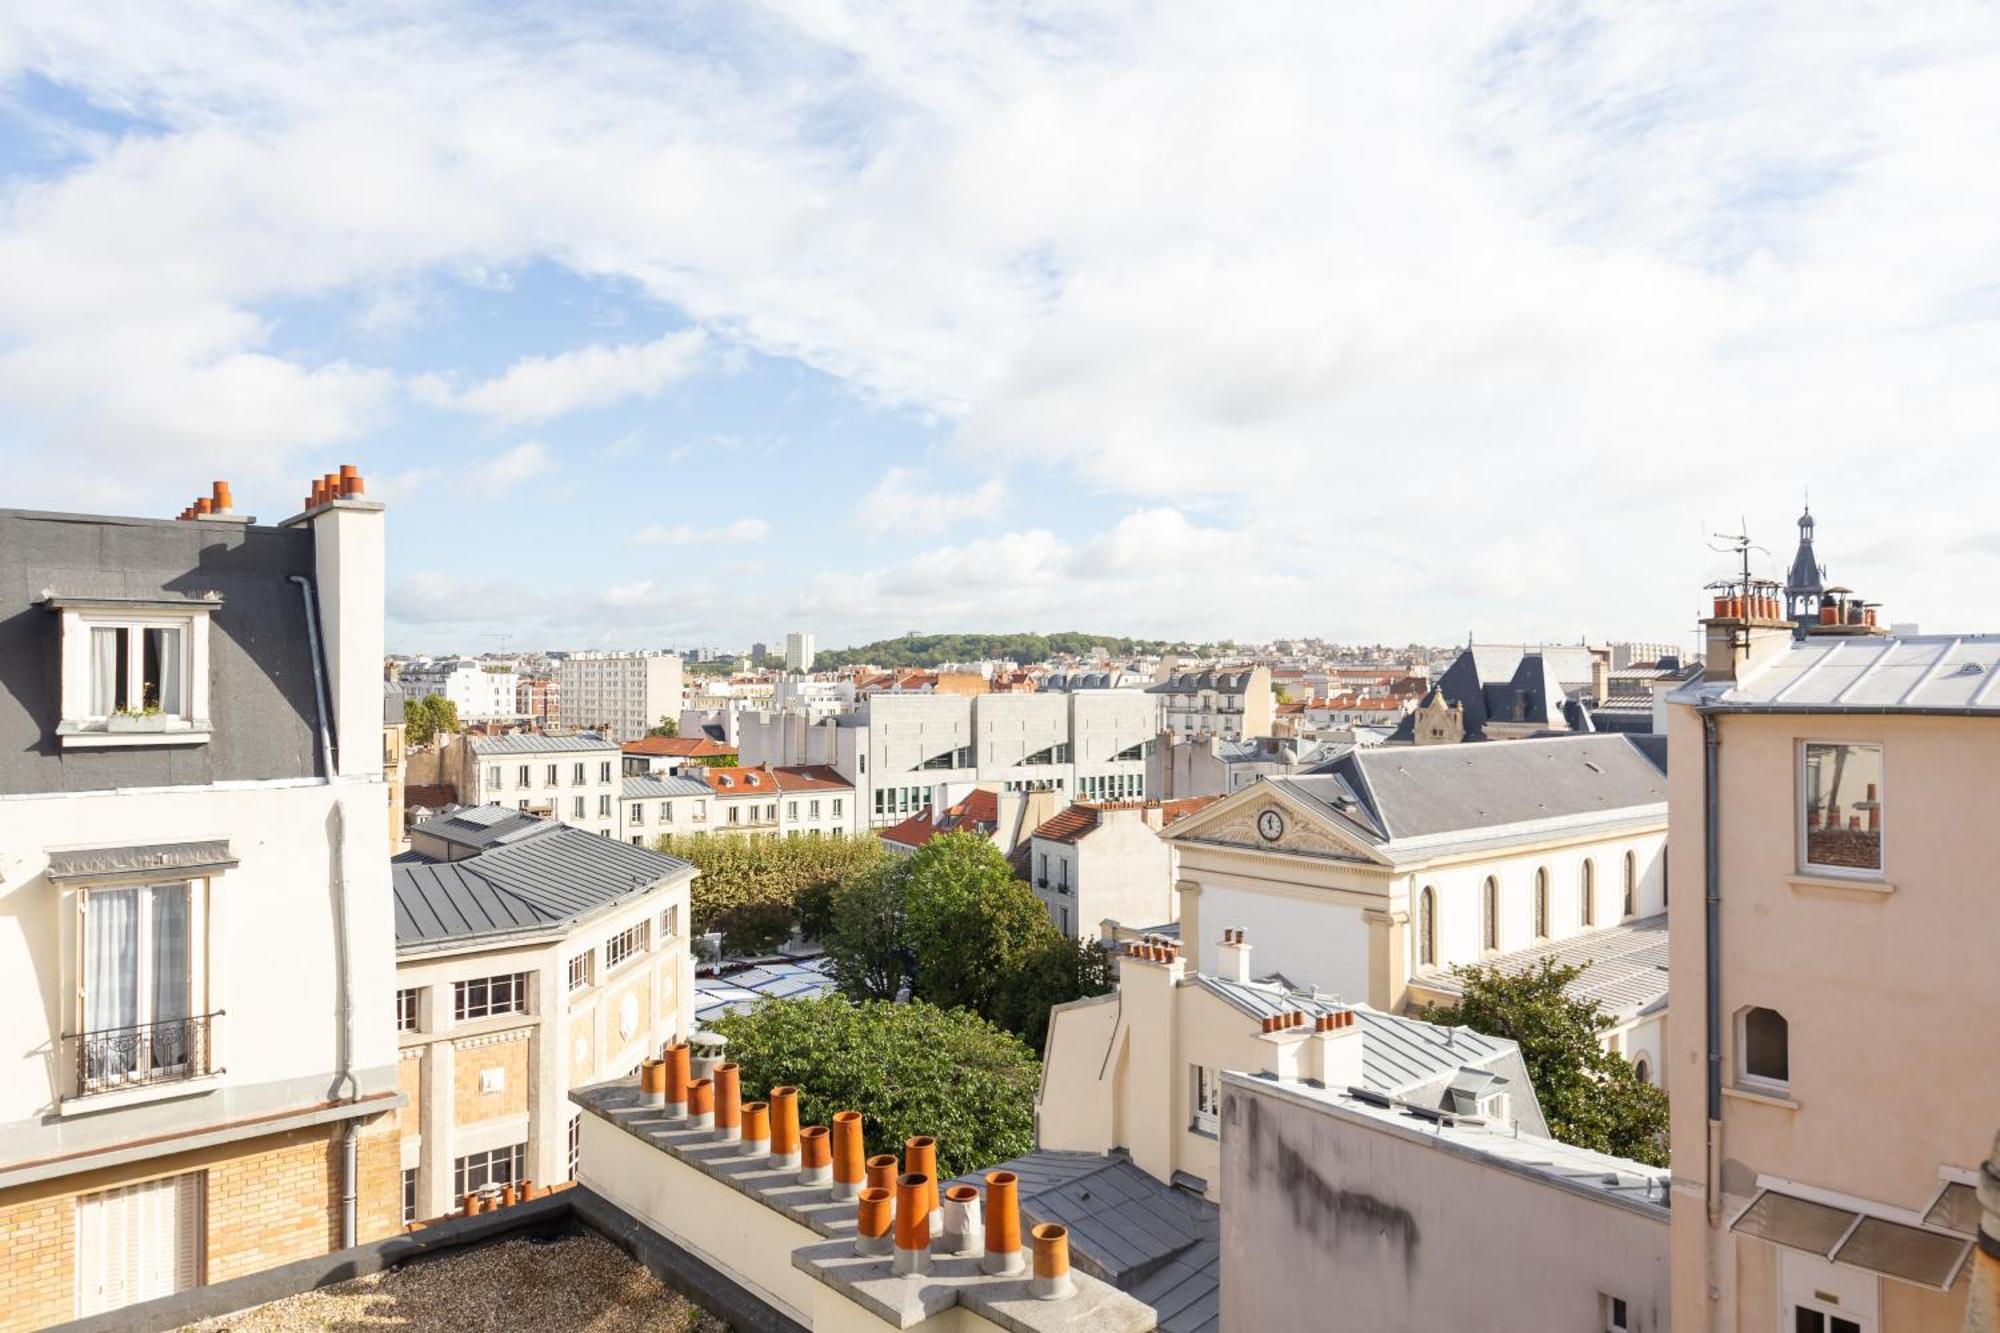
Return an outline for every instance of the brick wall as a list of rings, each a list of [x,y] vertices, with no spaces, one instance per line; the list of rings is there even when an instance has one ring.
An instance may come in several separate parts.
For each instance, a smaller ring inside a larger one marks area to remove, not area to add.
[[[68,1197],[38,1199],[11,1206],[0,1206],[0,1329],[6,1333],[43,1327],[72,1318],[74,1302],[74,1205]]]
[[[528,1111],[529,1038],[524,1034],[504,1041],[458,1046],[454,1051],[454,1088],[453,1123],[462,1126],[504,1116],[524,1114]],[[503,1072],[504,1086],[498,1093],[483,1093],[480,1088],[483,1071],[495,1068]]]
[[[217,1163],[208,1169],[206,1204],[207,1281],[222,1281],[338,1248],[340,1179],[338,1140],[332,1132],[318,1128],[264,1142],[278,1145],[266,1151]]]

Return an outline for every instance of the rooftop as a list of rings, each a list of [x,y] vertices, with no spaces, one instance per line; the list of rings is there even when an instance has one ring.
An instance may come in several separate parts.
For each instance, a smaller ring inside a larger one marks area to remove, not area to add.
[[[474,753],[483,756],[539,753],[567,753],[591,751],[620,751],[617,744],[594,732],[581,732],[567,735],[553,735],[538,733],[521,733],[495,736],[470,734],[467,739]]]
[[[494,804],[466,807],[416,823],[410,830],[413,837],[423,835],[456,847],[483,848],[515,841],[549,832],[562,826],[523,811]]]
[[[622,779],[620,799],[646,799],[703,796],[710,794],[710,786],[696,778],[658,775],[628,776]]]
[[[747,1012],[772,999],[820,998],[836,989],[824,958],[804,962],[786,960],[763,962],[719,976],[698,976],[696,980],[695,1023],[705,1027],[712,1019],[728,1013]]]
[[[1791,643],[1736,683],[1705,681],[1689,685],[1672,697],[1677,701],[1715,708],[1767,711],[1889,713],[1934,710],[2000,715],[2000,634],[1959,636],[1933,635],[1903,637],[1809,637]]]
[[[693,867],[683,861],[549,821],[549,831],[487,848],[471,858],[442,864],[409,852],[394,859],[392,870],[396,942],[399,952],[495,936],[552,930],[583,919],[679,874],[693,874]]]
[[[648,737],[625,743],[622,752],[633,755],[692,758],[703,758],[733,756],[738,753],[737,747],[705,736],[695,737]]]
[[[1572,998],[1596,1001],[1607,1015],[1624,1021],[1666,1009],[1668,998],[1668,917],[1662,913],[1488,958],[1481,963],[1509,974],[1531,971],[1546,959],[1560,966],[1582,966],[1585,971],[1565,989]],[[1411,978],[1411,985],[1457,997],[1464,993],[1463,979],[1447,969],[1426,969]]]

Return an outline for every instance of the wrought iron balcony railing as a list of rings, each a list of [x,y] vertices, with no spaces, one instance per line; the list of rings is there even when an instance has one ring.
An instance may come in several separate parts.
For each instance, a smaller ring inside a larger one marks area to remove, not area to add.
[[[76,1095],[82,1096],[124,1088],[180,1081],[210,1072],[211,1022],[219,1013],[164,1020],[148,1024],[99,1030],[70,1036],[75,1054]]]

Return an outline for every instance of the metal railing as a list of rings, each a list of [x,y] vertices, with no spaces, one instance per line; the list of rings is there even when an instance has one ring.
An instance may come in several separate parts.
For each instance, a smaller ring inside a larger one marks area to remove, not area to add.
[[[164,1020],[149,1024],[97,1030],[68,1037],[74,1046],[76,1095],[82,1096],[124,1088],[169,1083],[209,1073],[211,1021],[222,1014],[218,1013]]]

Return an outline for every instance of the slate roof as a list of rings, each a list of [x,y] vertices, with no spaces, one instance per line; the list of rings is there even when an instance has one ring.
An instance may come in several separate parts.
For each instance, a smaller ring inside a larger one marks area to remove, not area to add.
[[[1665,913],[1494,956],[1482,962],[1510,974],[1530,971],[1547,958],[1562,966],[1578,965],[1586,970],[1564,990],[1573,998],[1597,1001],[1607,1015],[1626,1020],[1665,1010],[1668,1000],[1668,927]],[[1411,978],[1411,984],[1453,996],[1463,995],[1463,979],[1446,969],[1426,969]]]
[[[1310,774],[1274,777],[1269,781],[1304,799],[1375,846],[1388,846],[1411,840],[1484,833],[1506,827],[1627,812],[1636,815],[1664,813],[1666,800],[1665,750],[1650,739],[1621,734],[1565,736],[1470,745],[1361,747]]]
[[[706,783],[694,778],[660,775],[624,776],[621,786],[620,799],[652,799],[710,795],[710,789]]]
[[[2000,634],[1962,635],[1811,637],[1795,641],[1736,684],[1708,680],[1682,689],[1674,699],[1719,708],[1737,707],[1805,712],[1893,713],[1941,708],[1980,713],[2000,713]]]
[[[1561,706],[1569,693],[1563,683],[1592,680],[1592,656],[1587,648],[1571,645],[1474,645],[1462,650],[1434,686],[1447,702],[1461,707],[1466,740],[1483,740],[1489,720],[1558,728],[1565,724]],[[1398,725],[1393,739],[1406,741],[1414,739],[1414,715],[1408,715]]]
[[[550,832],[492,847],[464,860],[444,864],[397,857],[392,864],[395,930],[398,950],[533,930],[552,930],[591,915],[627,897],[694,868],[686,862],[549,821]]]
[[[1222,693],[1243,693],[1248,690],[1252,671],[1245,670],[1232,672],[1193,672],[1176,674],[1168,680],[1149,687],[1148,692],[1176,694],[1197,694],[1204,691],[1214,691]]]
[[[495,736],[471,735],[466,738],[474,753],[482,756],[539,753],[567,753],[589,751],[619,751],[620,746],[594,732],[580,732],[568,735],[549,735],[537,733],[523,733]]]
[[[0,772],[0,793],[89,791],[321,777],[313,667],[302,594],[290,576],[315,577],[314,540],[310,529],[0,509]],[[202,745],[66,748],[59,745],[61,652],[59,615],[40,604],[46,591],[70,599],[139,600],[211,606],[209,636],[210,738]],[[219,603],[200,600],[208,592],[219,593]]]
[[[1133,1164],[1122,1152],[1108,1155],[1054,1150],[1039,1150],[959,1178],[957,1183],[982,1185],[986,1170],[1009,1170],[1019,1177],[1019,1203],[1027,1226],[1053,1221],[1068,1227],[1075,1266],[1155,1308],[1161,1333],[1212,1333],[1220,1327],[1219,1209],[1192,1192],[1165,1185]]]
[[[1191,979],[1250,1017],[1261,1018],[1296,1009],[1312,1016],[1351,1010],[1364,1027],[1363,1065],[1365,1085],[1373,1091],[1408,1101],[1437,1106],[1444,1105],[1449,1084],[1465,1068],[1482,1069],[1506,1079],[1514,1114],[1525,1132],[1546,1133],[1546,1125],[1516,1042],[1479,1033],[1468,1027],[1451,1027],[1375,1010],[1363,1004],[1347,1004],[1335,998],[1266,982],[1240,983],[1207,973],[1196,973]]]

